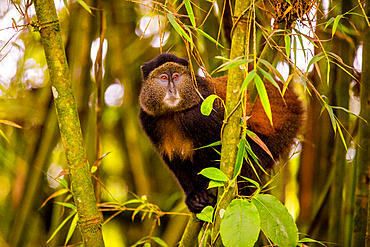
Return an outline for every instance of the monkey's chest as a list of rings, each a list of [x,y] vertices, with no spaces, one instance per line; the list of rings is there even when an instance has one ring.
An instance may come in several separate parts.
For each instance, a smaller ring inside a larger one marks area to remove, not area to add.
[[[175,157],[179,157],[184,160],[187,159],[192,159],[194,151],[194,144],[192,140],[188,137],[186,135],[179,124],[174,121],[166,121],[161,123],[161,127],[162,131],[161,132],[160,150],[162,150],[162,154],[167,155],[171,161]]]

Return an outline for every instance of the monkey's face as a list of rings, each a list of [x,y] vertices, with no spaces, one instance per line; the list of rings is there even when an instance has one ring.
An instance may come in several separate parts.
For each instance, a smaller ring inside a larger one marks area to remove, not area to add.
[[[140,95],[140,104],[144,111],[152,115],[161,115],[167,113],[185,110],[198,104],[201,100],[196,90],[192,79],[187,67],[173,62],[168,62],[153,70],[148,76],[148,77],[143,83]]]

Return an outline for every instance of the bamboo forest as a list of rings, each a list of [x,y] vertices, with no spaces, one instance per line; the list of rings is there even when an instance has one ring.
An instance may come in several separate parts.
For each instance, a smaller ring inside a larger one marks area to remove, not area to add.
[[[0,0],[0,247],[106,246],[113,247],[138,246],[225,247],[272,246],[338,246],[351,247],[370,246],[370,80],[370,0],[92,0]]]

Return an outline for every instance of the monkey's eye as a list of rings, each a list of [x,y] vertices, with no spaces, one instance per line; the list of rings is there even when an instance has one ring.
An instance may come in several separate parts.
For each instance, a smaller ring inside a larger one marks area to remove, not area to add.
[[[177,80],[180,76],[178,73],[174,73],[172,76],[173,81],[174,80]]]
[[[168,76],[165,74],[161,74],[159,77],[160,79],[164,81],[168,81]]]

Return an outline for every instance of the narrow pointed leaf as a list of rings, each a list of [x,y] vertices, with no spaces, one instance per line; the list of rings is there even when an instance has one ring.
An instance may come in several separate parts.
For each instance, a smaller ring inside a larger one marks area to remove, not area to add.
[[[259,76],[257,74],[254,79],[256,85],[257,91],[264,109],[268,118],[270,121],[271,125],[273,125],[272,119],[272,115],[271,108],[267,93],[266,89],[263,82]]]

